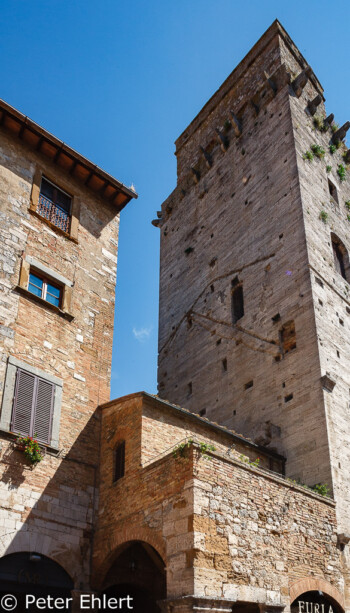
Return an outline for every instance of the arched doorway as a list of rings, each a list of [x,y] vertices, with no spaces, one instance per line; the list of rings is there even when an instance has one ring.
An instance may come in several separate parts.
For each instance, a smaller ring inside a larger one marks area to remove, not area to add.
[[[0,598],[5,595],[10,594],[16,597],[18,604],[16,608],[16,612],[23,611],[38,611],[37,607],[33,605],[26,606],[26,595],[32,595],[36,598],[46,598],[50,596],[53,598],[62,598],[67,599],[71,598],[71,591],[74,587],[72,580],[64,569],[58,564],[49,558],[40,554],[32,552],[21,552],[7,555],[0,559]],[[70,602],[68,599],[67,607],[62,610],[70,611]],[[41,611],[52,610],[52,605],[51,608],[42,608]]]
[[[161,613],[156,601],[163,600],[166,596],[166,582],[164,562],[154,548],[144,542],[138,541],[133,541],[123,544],[118,550],[117,556],[106,576],[102,593],[108,597],[123,598],[130,596],[132,599],[133,613]]]
[[[296,598],[291,605],[291,613],[343,613],[343,610],[340,604],[332,597],[320,590],[315,590],[302,593]]]

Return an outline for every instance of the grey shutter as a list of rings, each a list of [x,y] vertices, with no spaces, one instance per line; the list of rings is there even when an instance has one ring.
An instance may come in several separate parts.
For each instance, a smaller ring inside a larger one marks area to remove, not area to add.
[[[51,383],[43,379],[37,377],[36,401],[35,402],[34,413],[33,428],[32,432],[39,441],[49,444],[51,441],[51,426],[53,409],[54,393],[55,386]]]
[[[35,390],[35,381],[36,377],[25,371],[18,369],[17,371],[15,395],[13,408],[12,421],[12,432],[29,435],[31,431],[31,423],[33,414],[33,410]]]

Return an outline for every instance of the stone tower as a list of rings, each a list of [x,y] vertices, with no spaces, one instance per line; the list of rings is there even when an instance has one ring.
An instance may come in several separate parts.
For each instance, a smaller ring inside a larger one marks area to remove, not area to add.
[[[317,78],[282,26],[276,20],[175,142],[178,172],[177,187],[164,203],[155,223],[161,230],[160,303],[158,383],[160,396],[227,426],[287,456],[287,475],[306,484],[326,483],[335,491],[340,528],[346,529],[350,490],[346,482],[350,456],[349,396],[350,384],[347,349],[350,340],[349,261],[350,233],[349,229],[350,183],[346,166],[350,158],[343,141],[349,124],[339,128],[325,112],[323,90]]]

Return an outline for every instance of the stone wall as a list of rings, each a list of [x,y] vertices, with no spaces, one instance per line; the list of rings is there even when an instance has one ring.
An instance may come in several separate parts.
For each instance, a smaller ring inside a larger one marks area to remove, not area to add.
[[[48,451],[41,463],[32,469],[24,462],[22,454],[14,449],[13,440],[3,432],[1,436],[1,464],[0,555],[18,551],[38,551],[60,562],[71,575],[77,586],[86,587],[89,580],[91,528],[96,497],[96,484],[98,453],[99,423],[94,414],[97,405],[109,398],[119,217],[112,206],[95,195],[38,153],[2,131],[0,135],[0,216],[1,222],[0,245],[0,403],[3,390],[8,357],[13,357],[63,381],[63,388],[58,452]],[[80,219],[77,242],[65,237],[29,211],[33,179],[37,169],[50,177],[80,200]],[[71,320],[41,304],[18,290],[22,261],[27,256],[33,257],[43,265],[68,279],[72,284]]]
[[[177,142],[177,156],[179,167],[178,186],[162,206],[161,235],[160,302],[158,388],[161,397],[191,409],[285,455],[288,475],[310,485],[320,482],[332,485],[326,417],[324,407],[312,290],[291,109],[291,101],[296,95],[291,83],[305,68],[306,62],[283,30],[275,24],[267,32],[202,110]],[[233,322],[232,297],[235,282],[243,287],[244,314],[237,322]],[[312,74],[304,97],[321,89],[316,77]],[[295,336],[284,344],[283,329],[295,329]]]
[[[150,432],[154,433],[153,445],[160,451],[160,437],[168,445],[170,436],[174,435],[174,421],[184,419],[183,434],[195,438],[199,433],[194,420],[187,420],[174,406],[170,420],[168,409],[158,400],[153,401],[138,394],[102,406],[101,477],[99,516],[94,542],[94,587],[99,588],[118,583],[120,577],[109,572],[124,547],[136,540],[154,548],[162,558],[167,570],[167,597],[175,610],[193,610],[184,606],[183,597],[193,597],[225,602],[264,603],[288,608],[290,603],[290,588],[297,581],[313,577],[342,594],[343,582],[340,552],[337,547],[335,504],[331,499],[325,499],[287,480],[242,461],[238,453],[229,455],[218,439],[212,424],[204,424],[199,436],[215,445],[215,451],[201,452],[198,442],[186,448],[184,454],[174,455],[171,448],[141,464],[142,445],[151,445]],[[113,483],[113,449],[124,438],[126,442],[125,475]]]

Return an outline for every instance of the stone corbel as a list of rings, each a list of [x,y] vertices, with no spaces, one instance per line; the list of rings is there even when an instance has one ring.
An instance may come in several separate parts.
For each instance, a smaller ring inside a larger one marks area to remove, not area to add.
[[[307,66],[294,80],[291,84],[291,85],[297,98],[301,97],[302,92],[308,81],[312,73],[312,70],[310,66]]]
[[[341,141],[345,138],[346,134],[350,127],[350,121],[348,121],[333,134],[331,141],[336,144]]]
[[[332,392],[336,384],[336,381],[330,377],[330,376],[327,372],[325,375],[321,377],[321,382],[323,389],[325,389],[327,391]]]
[[[307,106],[311,115],[315,115],[317,108],[321,103],[322,101],[322,97],[319,93],[313,100],[309,100]]]
[[[240,119],[236,116],[232,110],[230,112],[231,117],[231,121],[234,131],[236,137],[239,137],[242,133],[242,123]]]
[[[192,596],[184,596],[179,598],[160,601],[156,604],[160,606],[162,613],[192,613],[195,611],[198,613],[204,612],[219,613],[231,613],[235,601],[212,598],[204,598]]]

